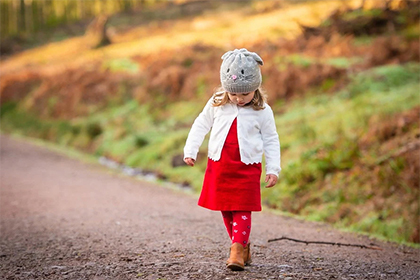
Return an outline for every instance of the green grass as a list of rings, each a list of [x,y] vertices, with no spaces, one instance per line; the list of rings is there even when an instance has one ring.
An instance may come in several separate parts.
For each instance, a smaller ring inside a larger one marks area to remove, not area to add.
[[[301,54],[293,54],[285,56],[278,56],[274,58],[274,61],[277,66],[279,70],[287,71],[287,65],[289,64],[297,66],[303,68],[307,68],[312,65],[317,64],[322,64],[329,65],[333,66],[337,68],[347,69],[350,67],[363,61],[361,57],[342,57],[322,58],[318,58],[307,56]]]
[[[283,169],[279,184],[274,190],[263,190],[263,200],[272,207],[304,216],[313,221],[327,221],[359,231],[372,233],[399,242],[407,241],[414,225],[403,220],[408,215],[401,212],[404,218],[398,218],[388,213],[396,210],[386,207],[368,212],[363,205],[371,203],[379,193],[371,191],[374,186],[369,186],[371,178],[353,170],[354,164],[363,165],[370,164],[359,144],[360,137],[369,129],[369,120],[374,116],[382,117],[405,111],[420,105],[418,73],[420,69],[418,64],[408,64],[404,66],[393,65],[380,67],[356,75],[348,87],[335,95],[311,95],[288,104],[286,112],[276,116],[282,146],[287,148],[282,150]],[[396,177],[404,167],[403,161],[389,161],[390,168],[383,172]],[[396,196],[388,201],[400,199]]]

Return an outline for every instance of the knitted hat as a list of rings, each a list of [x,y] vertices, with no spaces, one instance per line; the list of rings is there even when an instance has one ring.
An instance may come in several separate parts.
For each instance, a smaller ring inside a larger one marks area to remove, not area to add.
[[[227,52],[221,57],[223,61],[220,70],[220,77],[222,86],[225,91],[233,93],[242,93],[253,92],[260,87],[262,79],[259,65],[263,65],[263,61],[259,55],[254,52],[250,52],[244,48],[239,50],[237,49]]]

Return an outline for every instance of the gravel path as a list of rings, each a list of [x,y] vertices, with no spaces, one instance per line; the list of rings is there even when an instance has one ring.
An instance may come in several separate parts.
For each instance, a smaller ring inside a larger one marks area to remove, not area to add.
[[[338,231],[326,225],[307,222],[263,212],[253,214],[253,227],[251,235],[253,258],[253,263],[242,272],[232,272],[223,267],[228,254],[229,243],[220,214],[196,206],[196,197],[171,189],[123,176],[98,165],[81,162],[24,141],[1,135],[1,178],[0,201],[1,218],[0,263],[0,279],[181,279],[397,279],[412,280],[420,278],[419,250],[373,240],[366,237]],[[383,250],[375,250],[312,244],[308,245],[287,241],[267,242],[267,240],[281,236],[303,239],[379,246]]]

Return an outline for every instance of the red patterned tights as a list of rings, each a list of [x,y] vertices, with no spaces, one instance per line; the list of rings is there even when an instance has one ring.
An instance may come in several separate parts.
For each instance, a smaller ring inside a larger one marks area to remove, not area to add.
[[[251,229],[251,211],[222,211],[223,220],[230,238],[232,240],[232,244],[236,242],[241,244],[245,247],[248,242]]]

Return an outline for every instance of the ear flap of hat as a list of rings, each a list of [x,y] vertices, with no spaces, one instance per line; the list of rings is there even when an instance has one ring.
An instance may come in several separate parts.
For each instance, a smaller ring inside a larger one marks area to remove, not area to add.
[[[257,53],[253,52],[248,52],[249,55],[253,57],[256,62],[262,66],[263,65],[263,61],[262,59]]]
[[[229,51],[225,53],[221,58],[223,60],[224,60],[231,56],[234,52],[235,51]]]

